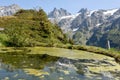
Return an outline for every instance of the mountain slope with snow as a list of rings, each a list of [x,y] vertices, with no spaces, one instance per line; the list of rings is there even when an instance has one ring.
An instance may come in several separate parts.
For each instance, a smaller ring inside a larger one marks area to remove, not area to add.
[[[0,6],[0,16],[11,16],[12,15],[21,9],[18,5],[14,4],[13,5],[7,6]]]
[[[89,43],[91,43],[93,42],[91,40],[95,38],[94,33],[95,35],[96,31],[99,31],[97,34],[99,34],[100,30],[101,30],[101,34],[103,34],[107,32],[108,31],[110,31],[110,26],[112,25],[113,21],[114,21],[120,17],[120,9],[118,8],[105,10],[101,9],[97,10],[90,10],[82,8],[79,12],[73,15],[74,14],[64,15],[60,17],[58,14],[57,16],[59,16],[59,17],[49,18],[51,21],[56,23],[60,26],[64,33],[65,33],[69,34],[70,38],[74,38],[73,39],[76,44],[81,44],[85,45],[88,44],[88,42],[89,40]],[[95,41],[98,42],[99,42],[99,38],[98,40]],[[100,43],[104,45],[104,43],[100,42]],[[68,10],[64,10],[66,11],[62,13],[64,13]],[[97,46],[98,46],[100,45],[95,45]],[[93,45],[94,45],[96,44],[92,44]],[[90,46],[91,44],[89,44]]]
[[[112,15],[119,9],[110,9],[112,10],[108,10],[102,13],[104,13],[104,15],[108,15],[108,14]]]

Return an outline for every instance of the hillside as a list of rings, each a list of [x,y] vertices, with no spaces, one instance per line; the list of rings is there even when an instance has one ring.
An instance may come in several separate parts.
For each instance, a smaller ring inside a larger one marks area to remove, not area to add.
[[[56,25],[51,23],[48,19],[46,14],[41,8],[39,11],[33,10],[21,10],[17,12],[14,16],[1,17],[0,20],[0,40],[1,46],[13,46],[17,47],[26,46],[41,46],[39,45],[47,46],[45,45],[51,46],[59,44],[67,43],[67,40],[65,36],[62,32],[60,28]]]

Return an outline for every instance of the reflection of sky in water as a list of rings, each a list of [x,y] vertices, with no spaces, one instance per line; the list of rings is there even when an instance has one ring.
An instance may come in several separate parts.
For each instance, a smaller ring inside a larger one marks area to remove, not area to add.
[[[43,70],[44,71],[49,73],[49,75],[44,75],[44,80],[56,80],[60,79],[69,80],[74,80],[72,79],[76,80],[79,80],[79,78],[84,79],[85,77],[81,75],[79,75],[77,74],[75,69],[74,68],[60,65],[58,64],[60,63],[56,62],[54,63],[50,63],[45,66]],[[0,63],[0,80],[4,79],[8,79],[9,78],[11,80],[25,79],[30,80],[39,80],[41,79],[33,75],[29,75],[24,72],[23,70],[19,69],[13,69],[15,68],[10,65],[6,65],[2,63]]]
[[[29,67],[34,69],[37,68],[38,72],[40,70],[42,70],[49,73],[49,75],[46,75],[44,74],[38,77],[34,75],[31,75],[26,73],[21,69],[24,69],[23,65],[19,65],[19,68],[18,66],[16,67],[18,68],[12,67],[16,65],[11,66],[13,65],[7,65],[1,61],[0,64],[0,80],[8,79],[9,78],[11,80],[25,79],[28,80],[60,80],[58,79],[67,80],[82,80],[80,79],[85,80],[99,80],[97,79],[104,80],[114,80],[111,78],[105,77],[99,74],[94,74],[89,72],[89,71],[85,65],[81,64],[81,61],[85,61],[83,60],[73,60],[65,58],[58,58],[46,55],[41,56],[41,54],[38,58],[38,54],[36,57],[35,55],[31,57],[31,56],[26,55],[27,56],[29,57],[25,57],[25,55],[24,55],[23,54],[23,59],[20,59],[20,60],[24,60],[25,63],[26,61],[26,65],[28,68],[29,64],[33,64],[33,67]],[[43,68],[38,69],[38,68],[41,65],[43,65]],[[18,62],[15,63],[17,64],[21,63],[20,61]],[[85,74],[87,74],[92,74],[89,76]],[[45,76],[43,77],[40,79],[41,76]],[[19,60],[19,58],[19,56],[14,56],[17,57],[18,57]],[[30,60],[32,59],[33,61]],[[11,60],[10,58],[9,60]],[[9,64],[11,64],[10,62]],[[37,65],[38,67],[36,67]],[[40,64],[37,64],[38,63]]]
[[[61,78],[65,80],[74,80],[85,79],[85,76],[81,75],[79,75],[76,71],[76,70],[71,67],[69,68],[70,67],[65,67],[59,66],[52,64],[54,65],[50,67],[46,66],[44,69],[44,71],[46,71],[50,73],[50,75],[45,77],[46,80],[57,80]],[[86,77],[86,79],[87,79],[87,78]]]
[[[39,78],[32,75],[30,75],[26,74],[23,70],[19,69],[15,69],[11,67],[13,66],[2,64],[4,63],[0,63],[0,80],[16,80],[21,79],[34,80],[39,80]]]

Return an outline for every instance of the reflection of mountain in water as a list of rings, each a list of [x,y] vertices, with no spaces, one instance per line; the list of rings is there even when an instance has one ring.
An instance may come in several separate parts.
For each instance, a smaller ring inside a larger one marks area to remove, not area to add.
[[[81,80],[79,79],[86,80],[98,80],[96,79],[105,80],[114,80],[114,77],[119,77],[117,76],[113,76],[111,72],[106,72],[101,70],[101,72],[97,73],[95,73],[89,70],[88,67],[88,66],[92,66],[94,67],[105,64],[108,66],[113,66],[113,65],[105,61],[88,60],[86,59],[74,60],[65,58],[60,58],[56,63],[47,65],[44,69],[46,71],[50,73],[51,74],[44,79],[50,79],[48,78],[52,79],[54,77],[55,80],[59,78],[60,77],[61,77],[65,80]],[[87,65],[90,63],[91,63],[91,65]]]
[[[8,79],[12,80],[19,79],[23,79],[34,80],[32,79],[39,80],[40,78],[44,78],[44,80],[56,80],[60,79],[67,80],[81,80],[79,79],[86,80],[94,80],[98,79],[107,80],[113,80],[113,78],[117,78],[120,79],[119,75],[117,74],[120,74],[120,71],[104,71],[101,69],[98,73],[91,70],[90,67],[96,67],[97,70],[97,67],[106,66],[106,67],[110,66],[114,66],[115,65],[111,63],[106,60],[102,60],[86,59],[82,59],[74,60],[66,58],[61,58],[53,56],[51,56],[44,54],[35,54],[13,53],[7,53],[5,54],[0,54],[0,79],[10,78]],[[39,73],[34,73],[31,71],[24,71],[24,69],[34,69]],[[40,74],[41,72],[41,71],[49,73],[47,75],[45,74],[37,75],[36,77],[36,74]]]
[[[42,69],[44,66],[45,65],[51,61],[51,62],[54,61],[55,61],[59,58],[55,57],[49,56],[45,54],[41,55],[36,55],[38,54],[34,55],[32,54],[18,53],[8,53],[4,54],[0,54],[0,57],[4,63],[10,64],[16,67],[17,68],[23,69],[24,68],[29,68],[38,69]]]
[[[0,80],[5,79],[16,80],[20,79],[35,80],[39,80],[39,77],[37,77],[33,75],[29,75],[22,69],[29,68],[35,69],[39,70],[43,68],[44,68],[45,65],[51,61],[56,61],[57,59],[56,57],[52,57],[47,55],[29,55],[22,53],[24,54],[20,53],[21,54],[17,53],[6,53],[4,54],[0,54]]]

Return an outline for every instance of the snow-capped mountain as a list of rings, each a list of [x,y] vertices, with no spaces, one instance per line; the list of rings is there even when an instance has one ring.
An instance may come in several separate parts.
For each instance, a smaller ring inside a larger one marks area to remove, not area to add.
[[[14,4],[13,5],[7,6],[0,6],[0,16],[8,16],[12,15],[17,12],[17,11],[21,9],[18,5]]]
[[[67,32],[71,30],[71,28],[70,28],[72,21],[81,13],[73,14],[72,14],[66,10],[61,8],[59,9],[53,8],[55,9],[48,14],[49,20],[51,20],[51,22],[56,23],[58,23],[61,28],[63,31],[64,32],[66,33]]]
[[[118,18],[120,17],[120,9],[118,8],[105,10],[101,9],[97,10],[88,10],[87,8],[83,8],[79,11],[77,11],[79,12],[75,14],[63,15],[62,16],[60,15],[61,16],[57,15],[56,17],[51,17],[53,18],[49,17],[49,19],[53,22],[57,22],[59,26],[60,26],[63,31],[64,32],[69,34],[73,38],[75,43],[78,44],[88,44],[88,40],[90,43],[90,40],[89,40],[97,30],[101,30],[102,32],[100,33],[105,33],[105,32],[110,30],[107,30],[111,28],[108,28],[112,25],[113,21],[114,21]],[[67,12],[67,10],[64,11],[68,13],[70,12]],[[54,9],[52,12],[55,11]],[[52,13],[51,14],[52,16]],[[57,17],[58,16],[60,17]]]
[[[100,9],[102,10],[89,10],[82,8],[79,12],[75,14],[71,14],[68,12],[66,11],[68,10],[60,9],[56,9],[56,8],[49,14],[48,15],[49,19],[52,20],[54,19],[54,21],[57,21],[60,27],[64,27],[62,26],[66,27],[67,26],[66,23],[67,22],[69,22],[69,28],[70,28],[74,31],[76,31],[76,27],[78,29],[79,26],[84,22],[85,22],[85,19],[88,23],[92,24],[91,23],[93,24],[90,26],[94,27],[99,26],[104,22],[110,21],[108,20],[114,16],[114,13],[116,17],[112,18],[114,19],[118,18],[120,15],[119,13],[120,9],[116,9],[104,10]],[[65,24],[66,26],[64,26]]]

